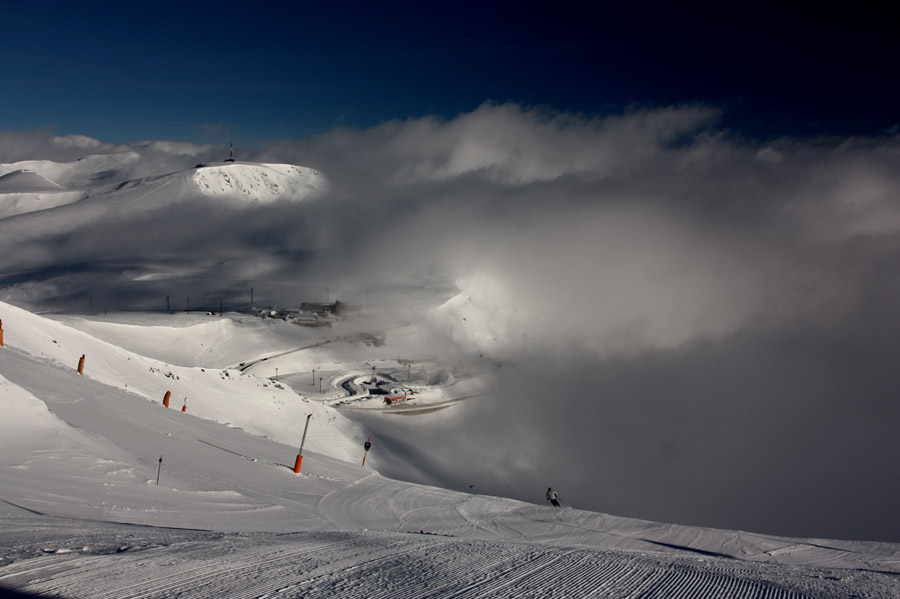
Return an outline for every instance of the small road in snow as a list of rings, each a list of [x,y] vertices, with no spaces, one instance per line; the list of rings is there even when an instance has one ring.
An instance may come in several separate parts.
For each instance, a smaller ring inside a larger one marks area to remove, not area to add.
[[[298,352],[322,346],[326,344],[331,343],[331,339],[321,341],[302,347],[267,356],[253,360],[242,362],[237,366],[232,368],[244,372],[258,364],[266,361],[272,359]]]

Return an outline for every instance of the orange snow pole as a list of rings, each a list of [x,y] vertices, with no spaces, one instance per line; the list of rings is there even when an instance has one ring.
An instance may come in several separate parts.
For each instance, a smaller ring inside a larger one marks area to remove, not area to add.
[[[181,411],[184,412],[186,412],[187,402],[188,397],[185,397],[184,404]]]
[[[367,455],[368,452],[371,447],[371,441],[370,443],[371,438],[369,437],[365,443],[364,445],[365,453],[364,451],[364,456],[362,461],[362,465],[364,468]]]
[[[0,347],[3,347],[4,345],[3,334],[2,324],[2,320],[0,320]]]
[[[163,399],[163,406],[167,408],[169,407],[169,402],[171,394],[171,391],[167,391]]]
[[[80,358],[78,364],[77,370],[78,374],[83,376],[84,365],[85,363],[85,355],[83,354]]]
[[[311,419],[312,414],[308,414],[303,435],[298,453],[296,457],[293,472],[298,475],[300,472],[303,457],[302,452],[303,447],[307,433],[310,417]]]

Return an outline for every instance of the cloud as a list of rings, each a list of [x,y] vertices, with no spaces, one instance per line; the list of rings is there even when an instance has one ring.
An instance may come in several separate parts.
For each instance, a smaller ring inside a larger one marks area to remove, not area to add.
[[[365,423],[383,436],[406,439],[389,457],[422,456],[421,480],[538,500],[547,483],[562,489],[574,505],[647,518],[796,535],[900,539],[886,501],[899,490],[887,473],[896,470],[900,446],[891,430],[900,420],[890,362],[897,352],[897,226],[900,209],[900,144],[895,136],[873,138],[744,140],[715,127],[716,111],[695,107],[636,112],[600,119],[505,105],[487,105],[447,122],[432,118],[390,123],[366,131],[338,130],[314,140],[268,149],[264,157],[283,155],[320,168],[336,183],[331,206],[340,224],[325,238],[330,268],[353,279],[408,281],[425,272],[440,272],[459,286],[459,296],[434,313],[444,331],[451,327],[456,345],[522,365],[503,374],[505,390],[481,403],[412,427],[372,418]]]
[[[198,162],[220,161],[228,156],[228,147],[159,140],[140,141],[127,144],[111,144],[83,135],[54,136],[50,131],[40,130],[21,132],[0,132],[0,163],[11,163],[33,160],[46,160],[63,163],[74,162],[90,156],[134,153],[140,156],[140,160],[128,162],[129,169],[119,165],[114,174],[120,181],[163,174],[194,167]]]
[[[67,149],[72,148],[76,148],[80,150],[105,151],[110,151],[115,148],[109,144],[104,144],[100,141],[91,137],[82,135],[71,134],[64,136],[54,137],[50,139],[50,143],[55,147]]]
[[[405,429],[405,447],[394,447],[393,458],[421,460],[423,480],[540,501],[548,483],[576,506],[641,517],[797,535],[900,539],[893,506],[881,498],[895,497],[898,444],[894,369],[899,327],[900,141],[899,137],[747,140],[721,128],[714,106],[677,106],[596,117],[490,102],[454,119],[423,118],[389,122],[367,130],[341,128],[306,140],[283,140],[239,151],[249,160],[307,165],[326,174],[330,190],[313,201],[229,209],[201,199],[134,218],[114,211],[71,228],[30,234],[14,228],[26,219],[0,221],[4,295],[64,309],[91,292],[131,308],[160,304],[165,296],[242,298],[250,285],[278,304],[330,291],[351,302],[371,294],[386,315],[422,320],[434,333],[433,353],[469,358],[481,354],[504,363],[501,390],[487,398]],[[142,155],[132,173],[155,174],[225,157],[223,147],[143,141],[114,148]],[[24,154],[69,152],[37,134],[2,134]],[[411,424],[370,419],[375,434]],[[142,279],[149,270],[172,276]]]

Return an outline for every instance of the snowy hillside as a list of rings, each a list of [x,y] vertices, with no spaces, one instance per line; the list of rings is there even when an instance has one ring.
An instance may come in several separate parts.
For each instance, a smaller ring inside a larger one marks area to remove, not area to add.
[[[59,217],[70,226],[91,221],[97,216],[98,210],[142,210],[188,202],[199,197],[209,197],[236,206],[268,203],[278,200],[298,201],[324,191],[327,186],[324,176],[313,169],[293,165],[250,163],[228,163],[206,166],[201,165],[189,170],[126,181],[121,178],[140,157],[133,153],[90,156],[72,163],[58,163],[50,161],[24,161],[0,166],[0,218],[49,209],[86,199],[62,212],[63,216],[42,214],[39,221],[32,220],[35,226],[41,225],[43,230],[63,227],[53,221]],[[124,211],[122,218],[135,218],[139,216]]]
[[[21,193],[45,191],[54,191],[63,190],[62,186],[55,183],[35,172],[30,170],[17,170],[0,176],[0,193]]]
[[[0,253],[7,257],[0,278],[5,280],[0,297],[27,302],[42,298],[53,302],[68,295],[60,287],[84,285],[84,277],[70,278],[69,264],[91,276],[118,278],[118,284],[97,286],[129,297],[128,286],[142,287],[141,296],[150,297],[146,290],[158,280],[200,275],[207,268],[228,269],[227,276],[255,275],[272,258],[270,249],[259,245],[272,234],[272,228],[262,219],[246,220],[245,210],[294,210],[295,216],[281,219],[281,223],[302,222],[306,202],[327,189],[326,177],[313,169],[291,165],[252,163],[223,163],[128,180],[120,178],[128,169],[116,169],[129,155],[117,154],[105,157],[91,157],[71,163],[31,161],[2,166],[8,172],[0,180]],[[184,227],[173,227],[171,223],[191,223]],[[162,290],[163,298],[175,289]]]
[[[272,596],[295,597],[756,597],[777,598],[900,597],[900,544],[812,540],[648,522],[563,507],[558,508],[389,480],[377,473],[385,458],[375,437],[364,468],[362,443],[372,435],[331,407],[313,387],[303,393],[271,380],[262,360],[288,354],[287,346],[319,343],[306,328],[234,317],[117,315],[112,323],[71,317],[45,318],[0,302],[5,347],[0,347],[0,391],[5,403],[0,426],[0,589],[62,597]],[[315,359],[355,359],[372,348],[331,343]],[[307,414],[312,414],[300,475],[291,471]],[[239,370],[209,366],[233,360],[262,367]],[[284,368],[309,368],[297,357],[276,362]],[[86,355],[83,377],[75,371],[80,355]],[[172,390],[170,408],[161,405],[164,390]],[[132,350],[152,347],[155,359]],[[417,468],[415,452],[408,453],[409,468]],[[175,347],[193,338],[193,348]]]
[[[326,186],[325,180],[321,173],[312,169],[293,165],[232,163],[218,166],[209,166],[197,169],[194,173],[192,179],[202,193],[215,196],[224,195],[236,195],[244,199],[265,203],[279,198],[302,199],[312,194],[323,191]]]
[[[309,412],[324,420],[336,418],[323,406],[299,397],[284,386],[237,371],[212,368],[178,366],[137,354],[54,321],[36,316],[7,304],[0,304],[0,318],[4,323],[6,347],[25,352],[68,372],[76,367],[81,355],[86,356],[83,376],[159,404],[167,391],[171,392],[172,408],[181,408],[186,399],[191,414],[229,425],[236,425],[250,413],[255,415],[241,426],[251,432],[290,442],[297,436],[296,427]],[[308,441],[314,450],[321,446],[328,446],[333,455],[345,459],[355,454],[347,437],[356,428],[345,420],[343,426],[327,433],[320,429],[312,433]],[[161,347],[173,340],[165,338],[165,329],[155,336],[151,326],[142,335],[149,343],[155,338]]]
[[[172,203],[195,197],[199,194],[240,205],[251,203],[265,204],[279,199],[302,200],[326,188],[325,178],[313,169],[290,165],[250,163],[230,163],[224,165],[202,166],[186,171],[123,183],[98,198],[113,198],[119,202],[140,200],[142,206],[151,203]]]
[[[77,190],[68,190],[32,170],[17,170],[0,176],[0,219],[19,214],[47,209],[74,202],[82,198],[86,194]]]
[[[90,155],[73,162],[62,163],[46,160],[35,160],[21,161],[9,164],[0,164],[0,175],[20,170],[26,170],[31,171],[67,189],[81,189],[111,183],[117,180],[121,180],[122,174],[140,160],[141,156],[135,152],[121,152],[123,153]]]

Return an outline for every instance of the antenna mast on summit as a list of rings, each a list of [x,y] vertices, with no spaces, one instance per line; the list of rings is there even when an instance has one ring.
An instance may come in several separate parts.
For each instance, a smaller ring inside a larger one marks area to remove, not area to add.
[[[230,154],[229,159],[226,160],[226,162],[235,162],[233,155],[233,143],[231,143],[229,144],[230,148]]]

